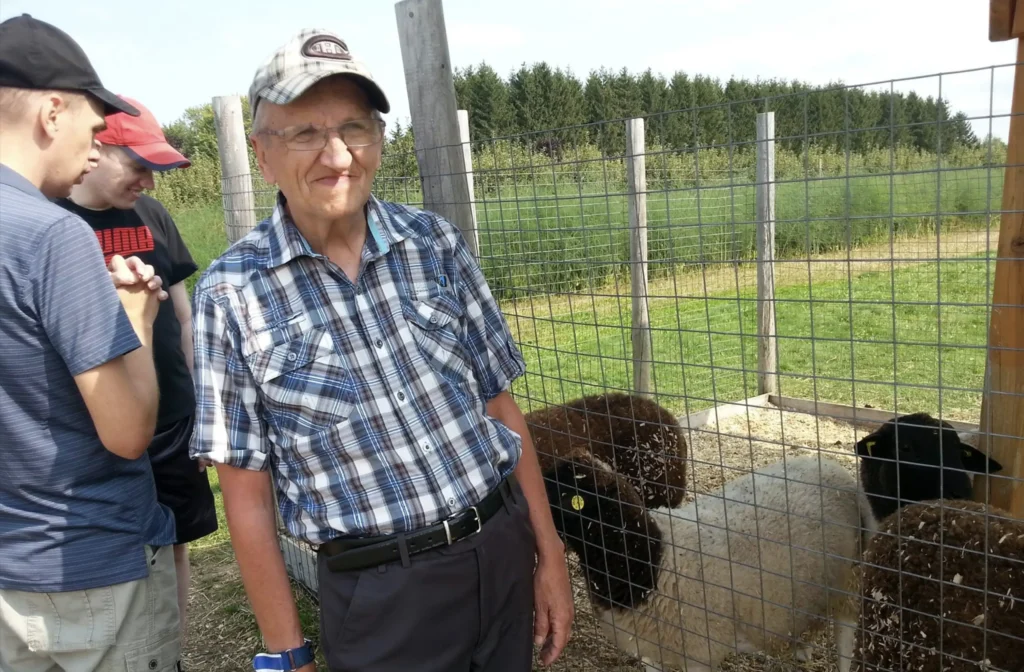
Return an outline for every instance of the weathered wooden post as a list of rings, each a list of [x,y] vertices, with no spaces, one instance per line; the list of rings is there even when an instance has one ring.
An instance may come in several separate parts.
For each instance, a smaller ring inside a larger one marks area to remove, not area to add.
[[[475,205],[472,153],[468,110],[458,110],[459,129],[462,146],[467,186],[469,197],[473,239],[470,245],[472,249],[479,250],[479,234],[477,216]]]
[[[456,98],[441,0],[403,0],[395,4],[396,17],[423,193],[424,208],[444,217],[460,229],[474,256],[478,256],[468,181],[459,130]]]
[[[241,100],[239,95],[216,96],[212,100],[222,179],[222,198],[226,236],[230,245],[250,231],[256,225],[255,203],[248,157],[248,144],[245,134]]]
[[[650,396],[651,390],[653,352],[648,301],[648,243],[645,154],[645,126],[642,117],[626,121],[626,163],[629,223],[630,229],[630,264],[632,315],[632,331],[633,389],[636,394]]]
[[[779,395],[779,386],[775,316],[775,147],[774,112],[758,113],[756,121],[756,221],[758,352],[758,394]]]
[[[1024,0],[990,0],[989,41],[1018,40],[1006,167],[1004,182],[986,369],[986,381],[979,424],[980,448],[1002,464],[1003,471],[992,476],[980,475],[976,477],[975,499],[1007,510],[1019,518],[1024,518]]]

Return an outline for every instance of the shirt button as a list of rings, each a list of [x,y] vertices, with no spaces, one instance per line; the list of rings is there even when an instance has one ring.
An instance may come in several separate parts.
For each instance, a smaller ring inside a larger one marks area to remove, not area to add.
[[[431,444],[428,442],[423,442],[422,447],[423,451],[428,453],[431,452],[432,448]]]
[[[375,346],[379,349],[383,347],[383,342],[379,337],[375,342]]]
[[[437,317],[436,315],[432,315],[429,319],[430,322],[433,323],[437,323]]]
[[[455,499],[453,498],[449,498],[447,501],[448,505],[452,507],[454,507],[456,503]]]
[[[395,394],[397,398],[400,402],[404,402],[405,398],[406,398],[404,392],[400,391]]]
[[[287,359],[290,361],[295,361],[297,357],[297,355],[293,352],[289,352],[287,355]]]

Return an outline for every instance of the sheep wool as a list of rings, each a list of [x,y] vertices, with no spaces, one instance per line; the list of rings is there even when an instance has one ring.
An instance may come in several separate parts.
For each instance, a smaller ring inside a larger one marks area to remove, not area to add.
[[[550,473],[561,460],[588,462],[590,457],[627,478],[640,494],[646,507],[679,506],[685,494],[687,444],[681,427],[673,414],[655,402],[643,396],[623,393],[611,393],[583,397],[561,405],[554,405],[527,413],[525,417],[543,472]]]
[[[1018,672],[1024,668],[1024,521],[1013,519],[1008,512],[973,501],[945,499],[909,504],[880,522],[878,532],[868,544],[859,572],[862,590],[860,622],[855,640],[855,670],[862,672],[890,670],[921,672]]]
[[[648,513],[664,540],[655,587],[642,602],[628,607],[596,607],[604,632],[620,649],[641,659],[649,670],[677,669],[692,672],[716,669],[729,654],[792,648],[799,656],[807,654],[798,637],[834,620],[839,641],[839,671],[846,672],[850,667],[856,617],[846,593],[866,535],[875,527],[870,507],[854,476],[836,461],[815,457],[792,457],[731,480],[715,493],[701,495],[682,508],[653,510]]]

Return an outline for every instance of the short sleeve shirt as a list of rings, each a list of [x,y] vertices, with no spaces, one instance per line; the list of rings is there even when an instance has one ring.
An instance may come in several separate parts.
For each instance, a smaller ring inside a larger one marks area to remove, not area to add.
[[[123,210],[114,208],[94,210],[83,207],[66,198],[55,201],[62,207],[80,216],[95,232],[106,263],[116,254],[123,257],[136,256],[152,266],[166,288],[182,282],[198,270],[197,266],[183,241],[171,216],[158,200],[142,194],[134,208]],[[168,299],[160,304],[153,326],[153,351],[160,394],[157,426],[162,427],[193,414],[195,402],[192,379],[181,345],[181,328],[172,300]]]
[[[371,198],[366,210],[368,231],[355,283],[328,258],[313,251],[289,215],[281,195],[272,215],[215,260],[197,283],[193,300],[197,412],[191,454],[242,468],[274,470],[282,518],[293,535],[314,545],[343,534],[376,535],[420,529],[476,504],[516,468],[522,437],[486,412],[486,404],[526,371],[500,308],[458,229],[434,213]]]
[[[54,204],[20,174],[0,164],[0,438],[0,588],[33,591],[80,590],[143,578],[149,574],[143,546],[174,543],[174,522],[168,509],[158,504],[148,455],[130,461],[112,454],[102,444],[73,377],[139,347],[138,340],[110,280],[96,236],[83,220]]]

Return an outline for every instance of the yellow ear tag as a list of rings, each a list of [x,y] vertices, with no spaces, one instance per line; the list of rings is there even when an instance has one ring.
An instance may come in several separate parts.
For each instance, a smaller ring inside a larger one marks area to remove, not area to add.
[[[872,456],[872,449],[876,442],[874,441],[870,441],[865,444],[865,446],[868,452],[869,456]]]
[[[576,495],[572,497],[571,504],[574,510],[579,511],[584,507],[585,501],[580,495]]]
[[[963,449],[962,452],[962,456],[967,458],[971,458],[973,455],[972,451],[968,449]]]

